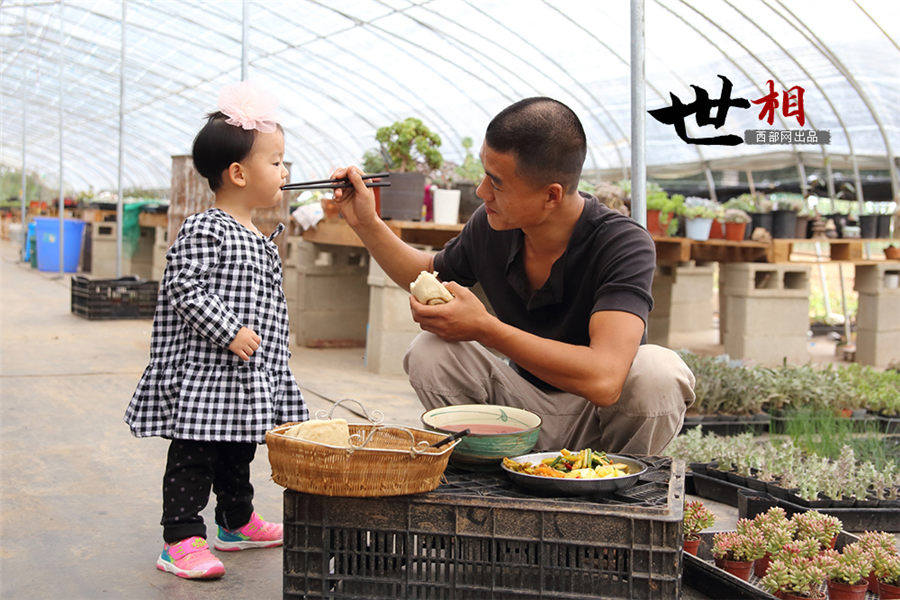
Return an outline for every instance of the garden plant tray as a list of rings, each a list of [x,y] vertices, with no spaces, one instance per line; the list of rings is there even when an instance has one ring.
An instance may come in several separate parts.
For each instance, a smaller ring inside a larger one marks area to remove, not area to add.
[[[93,280],[80,276],[74,276],[71,281],[71,313],[91,320],[152,318],[155,311],[158,289],[158,282],[145,280],[132,276],[115,279],[99,279]]]
[[[780,506],[789,514],[813,510],[834,516],[841,520],[845,529],[856,531],[878,530],[890,532],[900,532],[900,521],[897,517],[899,509],[895,506],[876,507],[838,506],[823,506],[797,503],[784,498],[776,497],[767,491],[754,489],[723,479],[705,474],[694,472],[691,476],[691,488],[696,495],[737,507],[741,514],[741,504],[751,497],[765,504],[764,511],[773,506]]]
[[[327,498],[286,490],[284,497],[284,598],[372,599],[433,598],[469,600],[517,598],[622,599],[679,599],[681,594],[684,463],[664,458],[640,457],[651,466],[635,486],[608,497],[566,497],[538,496],[515,487],[503,472],[446,471],[446,482],[430,493],[388,498]]]
[[[684,557],[683,584],[712,598],[726,598],[730,600],[775,600],[776,596],[772,595],[760,586],[758,577],[751,572],[749,581],[745,581],[715,566],[711,552],[714,533],[699,533],[701,540],[696,557],[685,552]],[[841,530],[835,544],[835,549],[840,550],[846,545],[859,540],[853,535]],[[878,595],[867,591],[866,600],[877,600]]]

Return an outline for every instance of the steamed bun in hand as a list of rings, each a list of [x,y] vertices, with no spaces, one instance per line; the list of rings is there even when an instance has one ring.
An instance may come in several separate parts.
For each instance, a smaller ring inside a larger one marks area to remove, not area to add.
[[[431,273],[422,270],[415,281],[410,284],[410,291],[420,303],[429,305],[442,304],[449,302],[454,298],[447,288],[437,279],[437,272]]]

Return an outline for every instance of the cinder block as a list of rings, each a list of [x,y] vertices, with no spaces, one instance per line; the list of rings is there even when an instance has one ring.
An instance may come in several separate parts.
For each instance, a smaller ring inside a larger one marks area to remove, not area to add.
[[[781,336],[796,336],[805,341],[809,327],[808,302],[805,298],[762,298],[750,296],[729,296],[725,329],[728,335],[743,337],[759,337],[768,335],[768,332],[774,332]]]
[[[313,244],[300,238],[293,244],[288,256],[290,262],[297,265],[301,272],[309,274],[336,275],[365,273],[368,263],[368,254],[366,250],[361,248],[322,244]]]
[[[670,346],[671,324],[670,318],[665,317],[653,317],[652,312],[647,326],[648,342],[654,344],[666,347]]]
[[[91,245],[92,243],[91,274],[94,279],[116,278],[117,235],[117,224],[112,222],[93,223]],[[138,245],[134,254],[130,257],[123,251],[122,264],[122,275],[134,275],[147,279],[152,278],[153,268],[153,255],[156,235],[155,228],[147,227],[141,227]]]
[[[880,367],[887,367],[891,362],[900,361],[900,330],[888,331],[877,331],[860,328],[857,330],[856,357],[858,363]]]
[[[753,361],[763,365],[777,365],[782,363],[785,358],[791,363],[803,363],[808,362],[809,356],[806,339],[798,337],[768,336],[760,337],[750,337],[729,334],[725,340],[725,351],[730,357]]]
[[[363,304],[368,300],[369,290],[364,277],[360,274],[352,275],[336,275],[308,274],[300,273],[297,279],[296,297],[303,306],[308,309],[318,309],[326,307],[331,310],[354,309]]]
[[[368,310],[329,310],[305,310],[291,322],[291,328],[296,344],[308,347],[324,347],[362,345],[366,338],[366,326],[368,319]]]
[[[713,323],[712,291],[714,270],[711,265],[659,266],[655,273],[651,292],[654,299],[654,308],[650,315],[651,322],[656,321],[656,326],[649,326],[649,335],[655,344],[668,346],[670,333],[689,331],[711,327]]]
[[[167,252],[167,247],[158,244],[153,247],[153,255],[151,267],[151,280],[160,281],[162,280],[167,262],[166,256]]]
[[[809,279],[810,267],[806,265],[759,263],[721,263],[720,268],[720,293],[736,296],[779,297],[808,297],[809,291]]]
[[[857,325],[860,329],[865,329],[879,332],[900,330],[900,293],[885,293],[892,290],[886,290],[878,294],[860,293],[858,302]]]
[[[679,303],[671,306],[669,318],[672,324],[670,329],[674,332],[686,332],[709,329],[713,326],[713,309],[711,297],[707,296],[706,301],[690,303]]]
[[[887,288],[886,282],[900,278],[900,263],[896,262],[886,262],[881,264],[865,265],[855,265],[854,289],[862,294],[868,294],[872,295],[886,293],[900,295],[900,288],[896,287]]]

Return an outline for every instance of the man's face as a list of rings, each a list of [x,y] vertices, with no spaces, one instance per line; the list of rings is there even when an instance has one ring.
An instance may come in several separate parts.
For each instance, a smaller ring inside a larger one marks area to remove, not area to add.
[[[476,194],[484,201],[489,223],[494,230],[505,230],[523,228],[540,224],[550,212],[546,202],[548,195],[544,186],[538,187],[524,178],[516,174],[516,160],[513,154],[497,152],[484,142],[480,152],[480,157],[485,170],[485,176],[476,190]]]

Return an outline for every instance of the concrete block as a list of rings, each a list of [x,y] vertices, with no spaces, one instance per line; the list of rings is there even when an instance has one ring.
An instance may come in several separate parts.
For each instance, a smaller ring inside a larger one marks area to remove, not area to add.
[[[308,274],[300,273],[297,279],[296,296],[299,302],[307,309],[318,309],[326,307],[331,310],[354,309],[366,303],[369,295],[369,290],[363,274],[349,275],[336,275]]]
[[[670,345],[671,326],[671,322],[669,318],[665,317],[654,317],[652,312],[647,326],[648,342],[654,344],[666,347]]]
[[[368,319],[368,309],[348,310],[314,309],[291,313],[289,307],[289,314],[295,315],[291,322],[291,330],[296,344],[308,347],[331,347],[362,346],[366,339],[366,327]]]
[[[94,279],[116,278],[117,237],[117,224],[113,222],[100,222],[93,224],[91,241],[92,247],[91,274]],[[141,226],[138,246],[134,254],[129,257],[126,252],[122,258],[122,275],[133,275],[151,280],[153,271],[153,255],[156,235],[155,228]]]
[[[773,332],[780,336],[797,336],[805,341],[809,327],[808,310],[808,301],[800,298],[762,298],[750,296],[729,296],[725,320],[727,334],[742,337],[763,337]]]
[[[654,308],[650,316],[652,321],[657,320],[657,325],[650,334],[656,344],[669,346],[669,333],[691,331],[712,326],[713,314],[712,294],[714,270],[711,265],[684,265],[682,266],[664,266],[658,267],[654,276],[651,293],[654,299]],[[660,320],[665,320],[665,326],[660,326]]]
[[[871,294],[860,292],[858,302],[857,325],[860,329],[865,329],[879,332],[894,331],[900,330],[900,293],[887,293]]]
[[[335,275],[365,273],[369,260],[367,251],[362,248],[310,243],[300,238],[293,242],[291,250],[288,256],[288,261],[298,266],[302,272],[309,274]]]
[[[858,363],[879,367],[885,367],[893,362],[900,361],[900,330],[886,331],[880,331],[865,329],[860,327],[857,331],[856,349],[856,358]]]
[[[151,266],[151,280],[160,281],[162,280],[167,262],[166,256],[168,247],[158,244],[153,246],[153,256]]]
[[[900,296],[900,262],[886,262],[881,264],[865,265],[855,265],[854,289],[862,294],[868,294],[872,295],[886,293]]]
[[[673,304],[670,308],[670,312],[669,319],[671,320],[673,332],[686,332],[709,329],[713,326],[713,309],[711,297],[708,295],[705,301],[701,302]]]
[[[725,339],[724,350],[730,357],[753,361],[759,364],[773,366],[781,364],[785,358],[791,363],[806,363],[809,359],[806,337],[767,336],[763,337],[750,337],[729,334]]]
[[[720,293],[738,296],[779,297],[809,297],[809,279],[810,269],[809,265],[785,264],[757,263],[721,263],[720,268]]]

